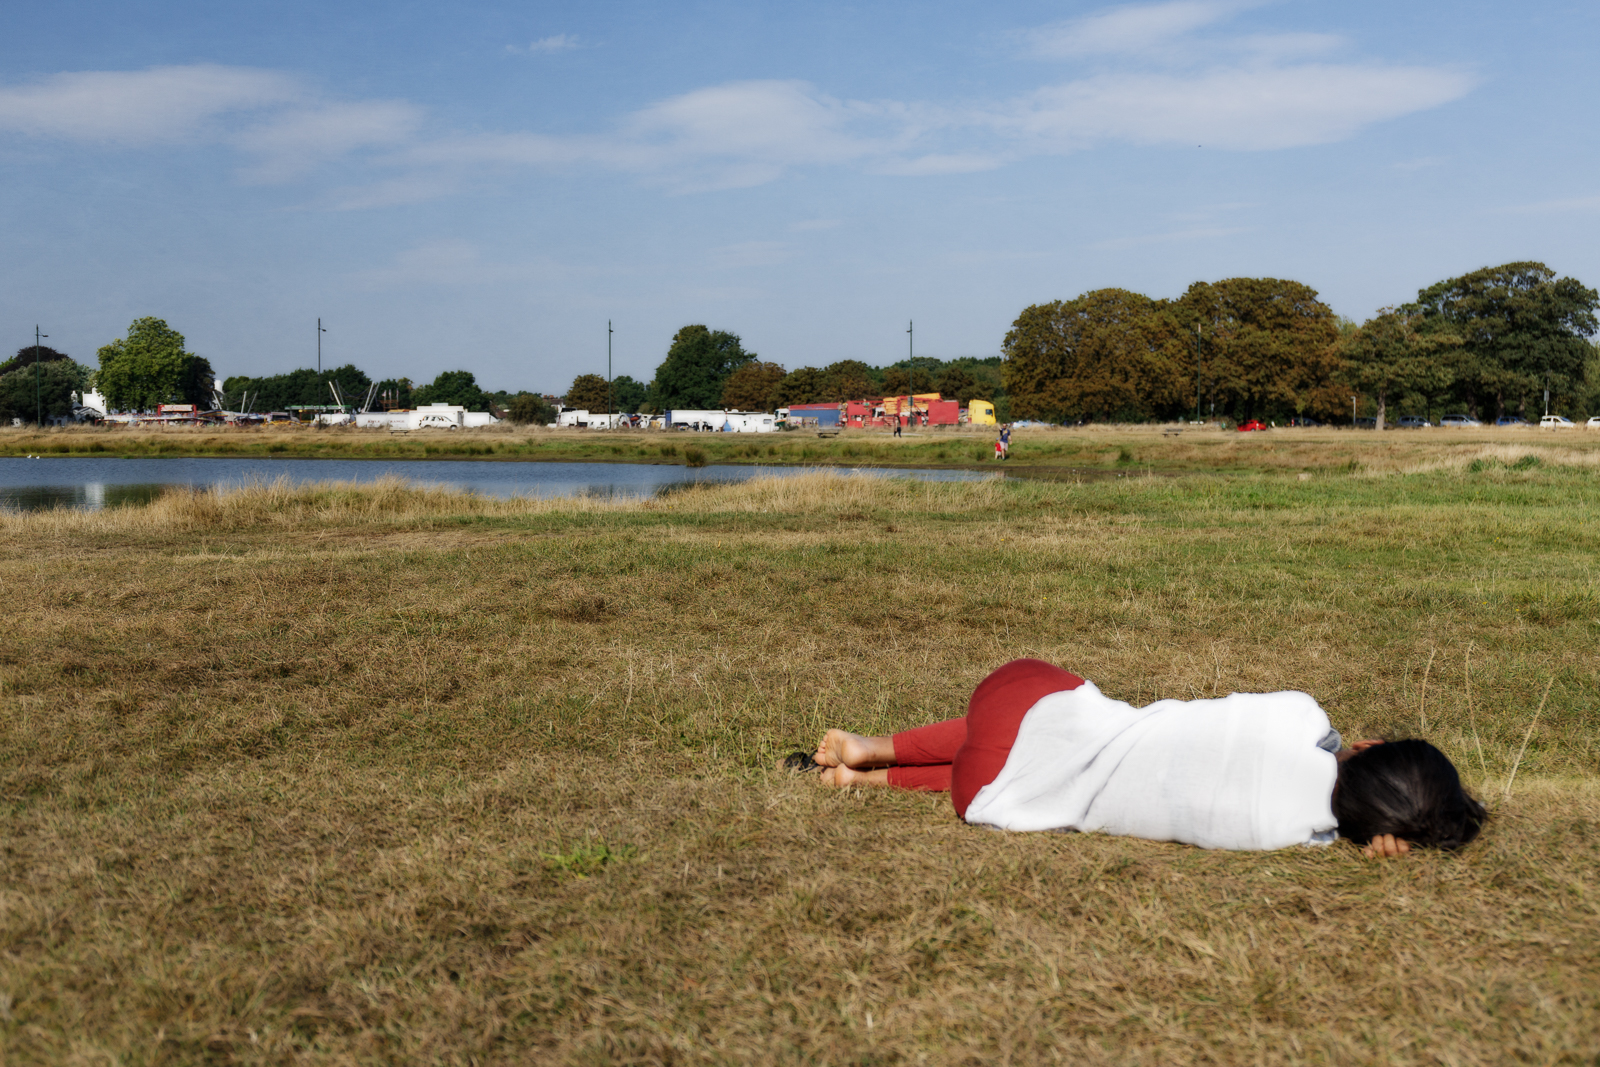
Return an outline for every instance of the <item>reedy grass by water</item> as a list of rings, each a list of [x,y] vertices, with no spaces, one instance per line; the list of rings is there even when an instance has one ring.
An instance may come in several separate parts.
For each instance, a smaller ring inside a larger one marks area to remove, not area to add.
[[[1145,478],[1093,483],[911,483],[815,474],[685,490],[646,502],[491,500],[389,484],[172,493],[146,508],[1,516],[0,574],[17,610],[0,653],[0,801],[6,806],[0,924],[0,1055],[9,1062],[623,1062],[1588,1063],[1600,1052],[1599,777],[1596,773],[1597,495],[1592,469],[1512,460],[1415,474]],[[1134,702],[1244,690],[1307,689],[1350,738],[1429,732],[1495,813],[1484,839],[1461,854],[1368,864],[1347,847],[1241,855],[1091,835],[1004,835],[958,824],[943,797],[823,791],[769,768],[831,723],[888,731],[956,714],[983,673],[1020,654],[1054,659]]]

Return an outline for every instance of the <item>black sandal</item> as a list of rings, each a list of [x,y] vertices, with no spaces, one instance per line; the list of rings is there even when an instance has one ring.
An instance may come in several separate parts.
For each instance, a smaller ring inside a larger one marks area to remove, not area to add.
[[[782,766],[788,770],[804,773],[820,770],[822,765],[815,760],[812,754],[801,751],[796,751],[785,758],[782,762]]]

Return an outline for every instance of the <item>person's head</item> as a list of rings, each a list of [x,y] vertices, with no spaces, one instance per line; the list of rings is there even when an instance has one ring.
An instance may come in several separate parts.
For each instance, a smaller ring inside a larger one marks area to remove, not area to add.
[[[1443,753],[1424,740],[1412,739],[1373,745],[1341,762],[1331,804],[1340,835],[1362,846],[1378,835],[1391,834],[1418,846],[1451,849],[1461,848],[1475,838],[1488,817],[1487,809],[1464,790],[1455,767]]]

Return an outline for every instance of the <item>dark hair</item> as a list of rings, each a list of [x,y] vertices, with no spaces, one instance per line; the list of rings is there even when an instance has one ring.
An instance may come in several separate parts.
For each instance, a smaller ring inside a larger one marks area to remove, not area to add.
[[[1362,846],[1374,837],[1388,833],[1418,846],[1457,850],[1474,839],[1488,817],[1487,809],[1464,790],[1455,767],[1445,755],[1425,740],[1413,739],[1380,743],[1342,761],[1331,803],[1340,835]]]

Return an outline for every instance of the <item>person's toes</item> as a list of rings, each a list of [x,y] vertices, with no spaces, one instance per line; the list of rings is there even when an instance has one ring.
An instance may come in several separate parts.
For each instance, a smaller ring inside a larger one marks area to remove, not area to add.
[[[836,729],[829,729],[819,743],[813,757],[816,763],[825,767],[835,767],[843,763],[842,750],[845,738],[848,736],[844,731]]]

